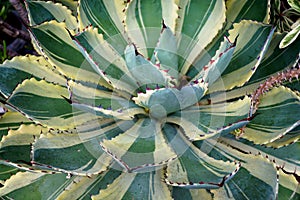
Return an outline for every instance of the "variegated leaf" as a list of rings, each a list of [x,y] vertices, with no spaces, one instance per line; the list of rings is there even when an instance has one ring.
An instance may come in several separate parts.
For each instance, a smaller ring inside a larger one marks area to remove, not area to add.
[[[125,51],[125,55],[126,65],[129,71],[135,79],[138,86],[142,88],[149,89],[147,88],[153,89],[159,86],[165,87],[169,87],[170,79],[171,79],[162,69],[161,70],[159,65],[156,65],[151,62],[138,53],[135,46],[133,45],[128,45]]]
[[[113,48],[109,42],[104,40],[103,35],[99,34],[97,28],[90,27],[83,32],[73,37],[72,37],[75,43],[96,72],[111,85],[116,89],[125,90],[126,92],[133,93],[137,87],[135,82],[130,75],[126,67],[126,63],[123,58],[124,51],[119,53]]]
[[[0,158],[3,159],[11,161],[9,162],[22,163],[26,162],[28,163],[31,161],[30,154],[31,156],[32,144],[37,136],[38,138],[42,131],[46,131],[48,129],[41,127],[43,126],[37,125],[32,124],[30,125],[22,125],[16,130],[10,130],[7,135],[3,137],[0,143]]]
[[[122,172],[118,170],[112,169],[110,169],[98,175],[92,176],[77,176],[75,177],[73,182],[66,187],[64,191],[63,191],[58,195],[57,199],[61,200],[68,199],[90,199],[92,195],[96,195],[98,194],[100,190],[102,190],[106,189],[108,185],[112,183],[115,179],[119,177]]]
[[[210,90],[213,91],[219,90],[219,85],[224,85],[223,87],[228,90],[238,86],[244,85],[251,77],[261,62],[263,57],[267,50],[271,40],[273,34],[275,29],[270,26],[255,22],[251,21],[244,20],[237,24],[234,24],[234,28],[229,31],[229,39],[232,41],[238,37],[234,54],[228,66],[222,74],[222,76],[217,80],[215,84],[211,86]]]
[[[108,153],[112,155],[121,165],[127,171],[139,171],[152,169],[156,166],[158,166],[166,163],[170,160],[176,157],[176,155],[171,149],[169,145],[165,140],[163,135],[164,133],[161,129],[162,124],[154,120],[148,119],[140,119],[129,129],[122,134],[110,140],[105,140],[101,145],[104,150]]]
[[[1,75],[0,82],[1,92],[5,97],[9,97],[12,93],[16,86],[24,80],[29,78],[34,77],[39,80],[43,79],[49,82],[52,82],[61,85],[65,85],[67,81],[65,80],[67,79],[57,72],[55,70],[42,56],[36,56],[28,55],[24,57],[15,57],[11,60],[6,61],[0,65],[0,77]]]
[[[176,32],[179,42],[178,53],[183,59],[179,59],[179,70],[182,74],[186,74],[191,64],[200,54],[204,49],[213,39],[217,35],[219,30],[223,27],[223,23],[225,22],[225,2],[221,0],[206,1],[200,0],[191,1],[183,0],[178,0],[177,4],[180,8],[179,13],[179,17],[177,20]]]
[[[164,26],[161,33],[158,43],[154,51],[154,53],[151,59],[152,62],[159,65],[160,69],[165,71],[171,78],[173,82],[174,80],[176,85],[178,80],[179,75],[178,70],[178,63],[177,46],[176,37],[169,27],[167,27],[163,24]]]
[[[48,60],[52,65],[55,68],[61,73],[65,75],[70,78],[78,80],[87,81],[106,86],[107,82],[97,74],[89,63],[85,61],[84,57],[79,50],[72,40],[66,28],[66,24],[62,22],[50,21],[30,28],[33,39],[37,44],[39,49],[43,55],[47,57]]]
[[[89,176],[94,174],[96,175],[105,171],[112,161],[112,157],[105,153],[100,146],[100,142],[105,138],[112,138],[123,132],[123,128],[129,128],[132,126],[132,122],[123,121],[116,123],[112,120],[93,120],[85,124],[77,126],[75,133],[67,132],[57,134],[50,132],[42,135],[33,143],[32,152],[32,162],[34,165],[45,169],[59,171],[74,175]]]
[[[265,94],[262,94],[256,113],[257,116],[254,117],[244,130],[244,132],[241,137],[245,138],[257,144],[266,144],[275,140],[283,136],[294,128],[300,125],[299,115],[300,111],[300,104],[299,106],[300,96],[286,88],[281,86],[282,87],[274,88]]]
[[[166,184],[161,181],[162,170],[158,170],[153,172],[141,173],[124,173],[114,180],[114,182],[110,185],[104,190],[103,190],[97,195],[92,196],[92,199],[121,199],[165,199],[167,200],[172,199],[171,194]]]
[[[77,110],[73,110],[72,106],[62,97],[68,97],[69,93],[67,89],[61,86],[52,84],[42,80],[38,81],[33,78],[32,79],[26,80],[16,88],[11,96],[7,99],[7,104],[11,106],[18,111],[24,114],[28,118],[53,128],[60,128],[64,129],[69,128],[73,128],[76,124],[80,124],[96,117],[91,114],[87,113]]]
[[[202,57],[198,60],[196,60],[192,67],[191,67],[187,73],[187,77],[191,77],[191,81],[200,81],[208,82],[210,86],[211,85],[220,77],[223,72],[227,67],[232,58],[232,56],[234,52],[236,44],[235,45],[236,41],[233,43],[230,42],[228,38],[225,37],[218,50],[212,58],[208,61]]]
[[[214,136],[218,134],[225,134],[242,127],[249,123],[250,119],[247,119],[248,113],[250,106],[250,98],[246,97],[244,99],[229,103],[224,103],[216,104],[201,106],[194,106],[171,115],[166,119],[167,122],[176,124],[181,127],[184,133],[189,140],[203,140]]]
[[[121,96],[115,92],[112,92],[104,88],[84,86],[86,85],[79,83],[77,83],[69,80],[68,84],[70,92],[70,102],[73,107],[86,111],[100,117],[115,118],[120,119],[131,120],[137,114],[143,114],[145,113],[144,109],[140,108],[131,101]]]
[[[124,11],[126,4],[125,2],[119,0],[107,1],[104,0],[96,1],[80,0],[79,3],[79,9],[78,7],[80,28],[83,29],[89,26],[98,27],[97,31],[103,35],[105,40],[108,40],[111,45],[115,48],[117,52],[121,54],[124,52],[125,48],[128,43],[128,36],[125,35],[124,26],[122,22],[125,16]]]
[[[173,139],[175,138],[174,132],[181,134],[179,130],[169,126],[168,124],[164,127],[166,128],[165,132],[169,141],[172,141],[171,144],[175,152],[181,156],[177,159],[169,163],[167,166],[165,177],[165,182],[169,185],[176,187],[180,187],[188,189],[216,189],[222,186],[237,173],[240,167],[240,163],[231,162],[227,161],[217,160],[212,157],[208,156],[205,150],[197,148],[191,143],[181,136],[177,139]]]
[[[0,196],[4,198],[11,199],[20,199],[18,198],[27,199],[55,199],[64,189],[68,185],[73,181],[75,177],[66,180],[66,174],[50,174],[52,175],[40,173],[26,172],[18,172],[5,182],[4,187],[0,188]]]
[[[25,1],[25,4],[28,11],[28,14],[31,27],[32,26],[40,24],[46,21],[56,20],[56,21],[60,22],[64,22],[66,23],[66,27],[71,30],[76,30],[77,26],[76,18],[72,15],[71,10],[59,3],[55,3],[51,1],[45,1],[47,2],[39,1]]]
[[[128,3],[126,10],[126,16],[124,21],[126,25],[125,29],[133,43],[137,46],[139,52],[141,52],[143,56],[147,58],[151,58],[155,47],[158,41],[162,25],[163,18],[162,17],[162,5],[164,5],[161,0],[147,1],[137,0],[133,0]],[[153,11],[156,13],[153,16]]]
[[[300,33],[300,22],[296,27],[291,30],[283,39],[280,43],[279,47],[282,48],[284,48],[288,46],[293,42],[296,40]]]
[[[7,135],[9,130],[14,130],[18,129],[20,125],[25,124],[29,124],[34,123],[20,113],[8,110],[5,114],[1,116],[0,121],[0,139],[5,135]]]

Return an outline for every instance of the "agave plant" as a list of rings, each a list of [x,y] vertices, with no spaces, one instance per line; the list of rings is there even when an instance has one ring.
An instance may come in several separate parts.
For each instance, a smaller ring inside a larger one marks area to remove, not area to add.
[[[0,68],[1,101],[6,110],[0,121],[1,132],[0,155],[0,193],[3,199],[199,199],[300,199],[299,177],[300,143],[299,144],[300,102],[298,76],[300,72],[298,61],[300,41],[296,41],[283,50],[277,47],[285,34],[275,33],[275,27],[269,24],[269,1],[210,0],[127,0],[80,0],[76,9],[69,0],[59,3],[27,0],[25,4],[29,14],[29,29],[35,48],[41,55],[16,57],[2,64]]]

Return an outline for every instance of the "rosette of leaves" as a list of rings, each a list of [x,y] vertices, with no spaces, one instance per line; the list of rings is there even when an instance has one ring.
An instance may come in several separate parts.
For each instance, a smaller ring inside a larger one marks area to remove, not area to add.
[[[123,1],[79,0],[77,8],[67,6],[68,0],[58,3],[39,1],[26,1],[30,22],[29,29],[33,43],[40,56],[15,57],[0,66],[1,101],[7,110],[1,118],[0,169],[1,184],[0,195],[5,199],[189,199],[274,199],[299,198],[299,110],[299,39],[283,50],[277,48],[284,34],[274,33],[274,28],[269,23],[269,1],[212,0],[165,0],[145,1],[139,0]]]

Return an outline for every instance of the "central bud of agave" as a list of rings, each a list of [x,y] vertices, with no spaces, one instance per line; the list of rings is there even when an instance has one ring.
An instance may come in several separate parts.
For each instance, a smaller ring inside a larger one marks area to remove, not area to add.
[[[156,105],[152,105],[150,108],[150,109],[149,113],[151,117],[158,119],[164,119],[167,115],[168,114],[166,109],[161,105],[159,104],[154,104]]]
[[[175,87],[173,88],[163,88],[151,90],[148,90],[144,93],[138,93],[137,97],[134,97],[133,100],[139,105],[145,108],[145,110],[149,112],[150,116],[157,119],[161,119],[165,118],[168,114],[176,112],[193,105],[199,101],[203,95],[206,89],[196,86],[198,85],[188,85],[179,89]]]
[[[129,76],[136,82],[137,92],[132,99],[135,103],[141,107],[153,118],[160,120],[166,118],[168,114],[182,110],[197,103],[202,98],[206,91],[207,85],[203,83],[205,81],[194,80],[190,82],[186,81],[179,81],[184,78],[180,77],[178,66],[178,56],[176,50],[176,44],[174,36],[171,30],[164,26],[161,35],[158,45],[154,50],[153,56],[148,59],[138,52],[134,44],[128,45],[125,50],[125,58]]]

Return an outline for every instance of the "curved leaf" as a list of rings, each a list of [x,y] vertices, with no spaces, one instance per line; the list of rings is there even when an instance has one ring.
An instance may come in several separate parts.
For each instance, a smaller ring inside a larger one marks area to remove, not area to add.
[[[158,85],[162,85],[162,87],[168,87],[168,83],[169,83],[171,78],[164,74],[160,67],[155,65],[149,61],[145,59],[142,55],[138,54],[134,45],[128,45],[125,51],[125,58],[128,70],[132,75],[135,79],[137,83],[137,85],[144,87],[146,86],[153,89]]]
[[[21,164],[25,162],[29,163],[31,158],[30,159],[32,144],[37,136],[38,138],[42,131],[46,131],[47,129],[37,125],[32,124],[30,125],[22,125],[16,130],[10,130],[7,135],[3,137],[0,143],[0,158],[3,159],[11,161],[9,162],[21,163]]]
[[[115,0],[111,1],[99,0],[101,1],[89,0],[79,0],[79,6],[78,10],[80,15],[78,16],[81,29],[85,28],[89,26],[98,27],[98,32],[103,34],[105,40],[108,40],[111,45],[116,49],[118,53],[122,54],[123,53],[128,42],[127,36],[125,35],[124,26],[121,22],[124,20],[125,14],[124,15],[125,4],[124,2]]]
[[[279,73],[281,73],[284,69],[288,69],[298,64],[299,58],[298,54],[300,50],[296,47],[300,45],[300,40],[293,43],[289,46],[283,50],[279,48],[279,44],[285,34],[275,33],[271,41],[268,49],[260,64],[248,82],[242,87],[237,88],[226,92],[226,99],[233,99],[238,98],[247,94],[253,93],[259,86],[262,83],[271,76],[275,76]],[[211,98],[215,101],[224,101],[223,93],[220,94],[216,93],[215,94],[211,94]]]
[[[119,177],[115,179],[113,183],[107,187],[107,189],[100,191],[99,195],[92,196],[92,199],[172,199],[170,192],[167,186],[162,182],[160,177],[162,173],[160,169],[158,171],[143,173],[122,173]]]
[[[229,103],[223,103],[204,106],[194,106],[176,113],[170,116],[166,120],[167,122],[174,123],[181,127],[184,133],[189,140],[203,140],[221,133],[222,134],[228,133],[236,129],[240,128],[244,126],[248,123],[250,119],[247,119],[248,112],[250,107],[250,99],[246,97],[244,99]]]
[[[274,165],[274,171],[276,169],[281,171],[288,175],[294,176],[294,178],[299,177],[299,151],[300,145],[299,147],[300,142],[297,142],[288,146],[277,149],[269,148],[264,147],[260,145],[255,145],[247,140],[241,139],[238,141],[230,136],[219,138],[219,140],[223,145],[219,145],[222,151],[227,151],[231,156],[236,157],[239,155],[244,155],[246,160],[248,155],[261,156],[265,158]],[[278,178],[275,176],[269,177],[262,176],[262,178],[266,178],[269,180],[274,181]],[[258,166],[255,168],[251,168],[251,170],[257,170],[257,167],[262,170],[265,170]],[[269,173],[264,173],[267,175]],[[219,142],[217,145],[218,146]]]
[[[154,48],[154,53],[151,59],[152,63],[159,64],[160,68],[165,71],[170,75],[172,79],[175,79],[175,83],[177,83],[179,74],[178,73],[178,64],[177,45],[176,38],[174,34],[174,32],[172,32],[170,28],[166,27],[165,26],[162,30],[158,43],[155,49]]]
[[[198,79],[205,81],[203,82],[208,82],[209,85],[211,85],[219,78],[230,62],[235,49],[235,43],[231,43],[228,38],[225,37],[218,50],[215,55],[211,58],[209,62],[204,65],[203,64],[203,58],[201,58],[198,62],[196,59],[195,63],[191,69],[187,72],[187,77],[191,77],[191,81],[200,80]]]
[[[281,137],[294,128],[300,124],[299,116],[298,115],[300,112],[300,107],[299,103],[300,101],[300,97],[296,94],[288,89],[281,86],[282,87],[275,88],[263,95],[260,99],[260,103],[256,112],[257,116],[254,117],[244,130],[244,132],[241,137],[245,138],[257,144],[265,144],[273,141]]]
[[[31,27],[32,26],[40,24],[46,21],[56,20],[56,21],[60,22],[64,22],[66,23],[66,27],[71,30],[76,30],[77,26],[76,18],[72,15],[71,10],[59,3],[54,3],[51,1],[44,2],[42,1],[25,1],[25,4],[28,11],[28,14]]]
[[[243,20],[250,20],[254,21],[263,22],[266,24],[269,22],[270,16],[270,0],[263,1],[257,0],[242,0],[244,1],[236,0],[227,0],[225,1],[226,7],[226,21],[224,24],[223,29],[219,32],[217,37],[210,43],[206,49],[207,49],[209,55],[213,55],[214,53],[218,48],[222,40],[224,35],[228,35],[227,31],[233,28],[233,24],[241,22]]]
[[[29,55],[25,56],[15,57],[11,60],[4,61],[4,63],[0,65],[0,84],[1,92],[5,97],[9,97],[12,93],[16,86],[24,80],[29,78],[34,77],[39,80],[43,79],[49,82],[52,82],[61,85],[66,85],[66,78],[56,72],[54,68],[41,56],[36,56]]]
[[[106,170],[112,161],[112,157],[104,152],[99,143],[105,138],[112,138],[123,132],[123,128],[129,128],[133,124],[130,122],[122,122],[116,123],[112,120],[94,120],[82,125],[77,126],[76,130],[72,133],[50,133],[42,134],[33,144],[32,151],[33,153],[32,158],[32,162],[35,166],[50,170],[61,171],[61,172],[76,175],[87,176],[99,174]]]
[[[241,21],[242,20],[247,20],[260,21],[266,23],[268,23],[270,18],[269,14],[270,12],[270,0],[263,1],[257,0],[248,0],[244,1],[234,0],[227,0],[226,3],[227,10],[226,13],[227,21],[229,22],[229,26],[227,25],[228,29],[232,24],[230,23],[237,23]]]
[[[72,40],[67,31],[65,23],[59,23],[55,21],[51,21],[29,28],[33,36],[33,40],[37,43],[38,47],[43,55],[50,59],[48,60],[52,65],[55,68],[61,73],[65,75],[70,78],[77,80],[89,81],[95,83],[99,83],[102,85],[107,85],[106,81],[104,80],[97,74],[95,72],[88,62],[86,62],[84,57],[79,50]]]
[[[293,176],[283,173],[280,169],[279,174],[279,182],[280,184],[278,194],[278,199],[291,199],[291,200],[300,198],[300,192],[299,183],[294,176]]]
[[[280,43],[279,46],[280,48],[284,48],[288,46],[293,42],[296,40],[300,33],[300,24],[299,24],[289,32],[283,39]]]
[[[0,188],[0,196],[15,199],[23,198],[24,199],[54,199],[57,195],[63,191],[66,186],[72,182],[74,178],[66,179],[66,175],[62,174],[50,174],[52,175],[40,173],[24,172],[20,172],[15,175],[13,175],[10,179],[5,182],[4,187]]]
[[[19,170],[16,168],[9,166],[5,166],[7,165],[0,164],[0,188],[4,186],[5,180],[9,179],[12,175],[16,174]]]
[[[213,148],[214,153],[212,154],[216,157],[227,160],[238,159],[241,163],[240,169],[235,176],[224,185],[224,187],[217,190],[212,191],[217,199],[225,196],[226,198],[235,199],[276,199],[278,191],[278,182],[277,171],[276,166],[271,159],[269,160],[267,156],[255,152],[249,149],[244,145],[240,142],[233,139],[226,139],[222,137],[217,141],[212,140],[208,141],[211,147],[209,149]]]
[[[178,147],[173,150],[178,154],[182,154],[177,159],[173,161],[168,164],[165,176],[165,181],[168,185],[190,189],[216,189],[223,186],[225,182],[232,178],[239,170],[240,164],[227,161],[217,160],[209,156],[207,156],[206,152],[201,149],[196,148],[195,146],[182,137],[181,136],[181,140],[177,140],[177,143],[172,143],[173,147]],[[173,131],[168,125],[164,127],[169,129],[167,133],[168,140],[175,136],[168,135]]]
[[[159,37],[162,25],[162,0],[145,1],[137,0],[130,1],[126,8],[125,29],[133,43],[137,45],[138,51],[142,53],[143,56],[147,58],[151,58],[155,47]]]
[[[225,20],[225,10],[226,10],[224,1],[220,0],[207,1],[199,0],[191,1],[183,0],[179,0],[178,5],[180,8],[179,13],[179,17],[177,20],[176,32],[179,41],[178,54],[184,59],[180,59],[179,64],[179,70],[182,74],[186,74],[190,65],[196,58],[204,49],[214,38],[222,27]]]
[[[231,41],[235,40],[239,35],[236,45],[235,51],[231,60],[228,66],[222,75],[210,89],[212,91],[219,90],[218,87],[221,83],[226,90],[231,89],[237,86],[241,86],[245,84],[251,77],[257,68],[261,61],[267,50],[273,34],[275,29],[272,29],[271,25],[266,25],[252,21],[248,21],[244,20],[237,24],[235,24],[233,29],[229,31],[229,38]]]
[[[73,107],[90,113],[100,117],[113,118],[120,119],[129,120],[133,119],[135,115],[139,114],[143,114],[146,112],[141,108],[136,105],[130,100],[124,98],[120,96],[116,93],[103,88],[86,86],[83,84],[70,81],[69,80],[68,84],[70,93],[70,102]]]
[[[1,116],[0,121],[0,140],[5,135],[7,135],[9,130],[13,130],[18,129],[20,125],[25,124],[29,124],[34,123],[20,113],[12,111],[9,110],[9,111],[5,113],[5,114]]]
[[[300,126],[298,126],[291,131],[272,142],[265,144],[265,146],[275,148],[279,148],[290,145],[296,142],[300,139]]]
[[[116,159],[126,171],[130,172],[135,171],[148,170],[148,168],[153,168],[160,165],[164,164],[176,156],[177,155],[173,152],[164,138],[160,123],[153,120],[147,119],[140,119],[129,129],[122,134],[110,140],[104,140],[101,144],[102,148]]]
[[[124,60],[121,56],[108,42],[104,40],[103,35],[98,34],[97,28],[90,27],[85,31],[73,37],[72,38],[77,46],[82,52],[86,59],[97,73],[111,85],[116,89],[124,90],[127,92],[132,93],[137,88],[136,84],[132,78],[127,68]]]
[[[72,106],[61,96],[65,97],[69,95],[68,89],[61,86],[52,84],[42,80],[38,81],[32,78],[33,79],[26,80],[16,88],[12,94],[7,101],[8,104],[20,112],[26,115],[26,117],[33,120],[44,124],[50,127],[63,129],[72,127],[76,124],[84,122],[90,119],[96,118],[93,115],[76,110],[72,110]]]
[[[300,12],[300,5],[299,1],[295,0],[287,0],[288,4],[294,9],[299,12]]]
[[[95,176],[79,176],[75,177],[73,182],[69,185],[66,188],[66,189],[59,194],[58,199],[90,199],[92,195],[96,195],[100,192],[98,191],[107,188],[107,185],[111,184],[122,172],[117,170],[111,169]]]

